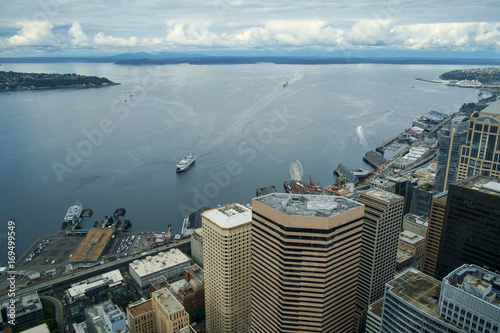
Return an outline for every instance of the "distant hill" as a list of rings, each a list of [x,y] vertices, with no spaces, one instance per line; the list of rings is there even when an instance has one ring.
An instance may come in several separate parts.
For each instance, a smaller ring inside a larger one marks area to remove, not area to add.
[[[446,80],[477,80],[483,84],[494,85],[500,85],[500,68],[474,68],[476,69],[453,70],[440,75],[440,78]]]

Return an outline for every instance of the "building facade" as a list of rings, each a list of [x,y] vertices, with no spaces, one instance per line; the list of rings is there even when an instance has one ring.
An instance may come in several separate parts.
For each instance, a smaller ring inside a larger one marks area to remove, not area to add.
[[[442,233],[444,220],[445,216],[448,191],[446,191],[434,196],[431,202],[431,207],[426,237],[426,241],[424,251],[424,256],[422,266],[422,272],[430,276],[434,276],[436,268],[437,260]]]
[[[189,316],[182,305],[180,303],[168,289],[164,288],[151,293],[152,307],[155,320],[155,333],[176,333],[183,328],[189,327]]]
[[[203,267],[203,228],[199,228],[194,230],[192,235],[191,238],[191,254],[194,261],[202,267]]]
[[[353,328],[352,318],[354,314],[360,252],[362,240],[364,209],[362,204],[346,198],[335,196],[296,195],[292,194],[275,193],[253,199],[252,252],[252,310],[251,331],[256,333],[289,332],[351,332]]]
[[[17,332],[20,328],[29,328],[38,325],[44,318],[42,305],[37,292],[36,291],[14,297],[12,304],[11,298],[7,298],[6,296],[0,300],[1,314],[3,324],[10,327],[13,332]],[[9,325],[9,320],[14,319],[15,325]]]
[[[449,186],[450,182],[456,182],[459,167],[461,146],[466,142],[468,123],[466,122],[455,124],[453,124],[448,128],[440,130],[438,134],[439,146],[437,170],[434,185],[434,194],[438,194],[447,190]]]
[[[156,331],[155,325],[154,314],[152,307],[152,300],[150,299],[146,301],[142,301],[132,304],[127,307],[127,326],[131,333],[150,333]]]
[[[395,265],[398,246],[398,241],[402,223],[403,213],[404,198],[398,195],[377,189],[371,189],[371,190],[361,193],[357,201],[365,205],[365,210],[361,254],[359,269],[359,274],[357,296],[356,326],[358,332],[364,332],[366,313],[370,304],[383,297],[385,284],[394,278],[396,265]]]
[[[204,265],[205,289],[206,327],[208,333],[219,333],[248,332],[250,327],[250,307],[251,271],[251,238],[252,214],[250,209],[240,204],[231,204],[202,212]]]
[[[476,176],[450,186],[448,191],[446,209],[436,264],[435,277],[440,280],[462,264],[473,263],[479,266],[485,266],[494,271],[500,270],[500,244],[495,237],[500,234],[500,180],[495,178],[480,176]]]
[[[458,172],[457,180],[462,180],[477,174],[500,178],[500,142],[499,138],[500,134],[499,130],[500,124],[500,101],[496,101],[481,111],[473,113],[469,121],[469,126],[465,144],[461,146],[460,161]]]

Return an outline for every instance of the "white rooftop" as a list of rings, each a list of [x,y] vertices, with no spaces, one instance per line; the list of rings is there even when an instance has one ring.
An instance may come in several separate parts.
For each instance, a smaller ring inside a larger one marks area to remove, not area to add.
[[[417,234],[407,230],[405,230],[401,232],[399,238],[404,241],[411,244],[414,244],[424,239],[426,239],[425,238]]]
[[[228,229],[247,223],[251,222],[252,218],[252,211],[248,208],[240,204],[232,204],[218,207],[204,212],[203,211],[202,216],[221,227],[221,228]]]
[[[148,256],[144,259],[140,260],[135,260],[129,264],[130,269],[134,270],[139,277],[143,277],[157,272],[183,263],[190,262],[190,258],[178,249],[172,249],[168,252],[161,252],[154,256]]]
[[[69,294],[72,298],[85,294],[86,290],[102,285],[107,284],[113,284],[118,285],[123,281],[123,277],[118,269],[110,272],[104,273],[97,279],[94,278],[87,280],[74,284],[67,290]]]

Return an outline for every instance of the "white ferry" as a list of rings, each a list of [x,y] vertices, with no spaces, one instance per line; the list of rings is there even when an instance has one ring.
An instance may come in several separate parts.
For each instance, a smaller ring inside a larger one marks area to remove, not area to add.
[[[83,209],[83,205],[80,203],[75,203],[71,206],[70,206],[63,220],[63,222],[75,223],[80,221],[80,217]]]
[[[196,158],[193,154],[190,154],[187,156],[178,163],[176,165],[176,172],[181,172],[186,170],[195,162]]]

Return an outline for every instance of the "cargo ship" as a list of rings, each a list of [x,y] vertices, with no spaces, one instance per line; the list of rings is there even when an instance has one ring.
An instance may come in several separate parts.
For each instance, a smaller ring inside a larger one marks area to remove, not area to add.
[[[196,158],[193,154],[190,154],[187,156],[178,163],[176,165],[176,172],[181,172],[187,170],[195,162]]]

